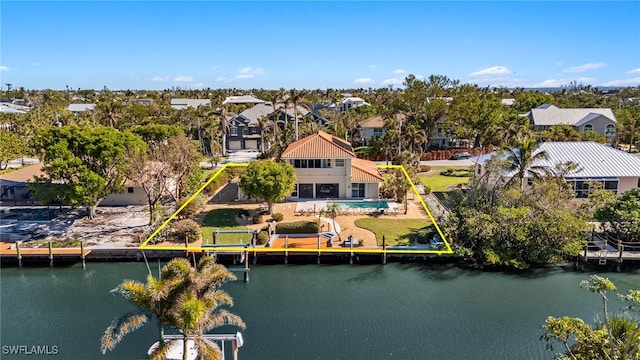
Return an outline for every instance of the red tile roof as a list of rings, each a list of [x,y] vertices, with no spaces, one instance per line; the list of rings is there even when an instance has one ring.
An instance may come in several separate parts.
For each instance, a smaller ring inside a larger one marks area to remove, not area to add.
[[[364,120],[359,123],[359,126],[363,128],[380,128],[384,127],[385,123],[384,118],[380,115],[376,115],[374,116]]]
[[[384,179],[375,165],[372,161],[362,159],[354,158],[351,161],[352,178],[352,182],[375,183],[384,181]]]
[[[281,158],[286,159],[321,159],[326,158],[330,159],[353,158],[356,156],[350,143],[322,131],[321,131],[294,142],[288,146],[282,154]]]

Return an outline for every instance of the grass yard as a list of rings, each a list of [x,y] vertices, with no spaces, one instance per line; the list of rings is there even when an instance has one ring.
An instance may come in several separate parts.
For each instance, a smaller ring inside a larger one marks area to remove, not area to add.
[[[415,241],[417,232],[422,229],[428,228],[431,224],[430,220],[422,219],[399,219],[395,218],[391,219],[377,218],[362,218],[355,221],[356,226],[375,232],[377,244],[382,246],[382,237],[384,234],[387,246],[406,245],[410,245]]]
[[[467,183],[469,179],[468,177],[456,177],[439,175],[441,174],[439,173],[453,167],[447,166],[434,166],[429,173],[425,173],[417,176],[422,184],[430,186],[431,191],[447,191],[447,187]],[[467,168],[459,168],[462,170],[467,170]]]
[[[205,216],[202,222],[201,227],[203,238],[203,244],[208,244],[212,243],[213,233],[216,229],[225,230],[247,230],[247,226],[239,225],[236,221],[236,216],[243,210],[239,209],[216,209],[208,212]],[[220,234],[217,243],[227,244],[250,243],[253,234],[243,233],[236,233],[234,234]]]

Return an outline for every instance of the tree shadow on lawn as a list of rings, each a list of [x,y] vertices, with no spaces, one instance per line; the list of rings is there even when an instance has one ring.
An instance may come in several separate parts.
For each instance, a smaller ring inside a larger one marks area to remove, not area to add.
[[[220,228],[231,227],[238,227],[240,224],[236,220],[237,216],[244,210],[241,209],[215,209],[208,212],[204,217],[202,221],[202,227],[216,227]]]

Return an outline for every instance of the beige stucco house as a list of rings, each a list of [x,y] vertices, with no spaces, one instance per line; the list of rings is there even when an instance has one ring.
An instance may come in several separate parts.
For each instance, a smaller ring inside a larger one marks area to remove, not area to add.
[[[327,133],[321,131],[299,140],[289,145],[282,154],[281,159],[294,167],[297,178],[295,190],[288,199],[353,199],[378,198],[380,184],[385,181],[373,162],[357,158],[350,143]]]

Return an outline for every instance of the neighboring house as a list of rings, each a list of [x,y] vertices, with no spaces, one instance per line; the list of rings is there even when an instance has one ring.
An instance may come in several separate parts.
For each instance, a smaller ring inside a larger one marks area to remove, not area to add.
[[[610,108],[582,108],[562,109],[552,105],[545,104],[533,109],[525,115],[530,119],[532,126],[535,131],[544,131],[555,125],[571,125],[579,132],[592,131],[604,135],[609,139],[615,138],[616,134],[616,118]]]
[[[282,154],[281,159],[294,167],[297,178],[294,192],[288,198],[293,199],[308,199],[312,198],[327,199],[349,199],[378,198],[380,185],[384,180],[373,162],[357,158],[350,143],[326,133],[319,130],[319,132],[299,140],[289,145]]]
[[[338,104],[339,111],[343,111],[341,112],[347,111],[353,108],[355,108],[366,105],[370,105],[370,104],[366,102],[361,98],[360,97],[348,96],[340,101]]]
[[[548,160],[537,160],[532,166],[542,166],[553,172],[557,173],[556,166],[570,161],[578,165],[578,170],[564,175],[565,179],[571,184],[576,193],[576,198],[587,198],[591,190],[590,183],[594,182],[601,183],[605,189],[618,193],[640,187],[640,157],[618,150],[609,146],[593,142],[546,142],[539,145],[538,151],[543,151],[547,152]],[[476,163],[475,168],[476,174],[484,175],[486,161],[497,153],[493,153],[471,159]],[[504,174],[505,179],[511,178],[516,172]],[[523,180],[530,184],[531,178]]]
[[[222,105],[229,104],[256,104],[265,103],[265,101],[257,98],[252,95],[244,95],[240,96],[232,96],[226,97],[226,98],[222,103]]]
[[[515,104],[516,100],[517,99],[511,98],[502,98],[501,101],[502,105],[509,106],[513,106]]]
[[[185,109],[190,107],[194,108],[198,108],[200,106],[211,106],[211,99],[194,99],[176,98],[172,98],[171,101],[171,107],[177,110]]]
[[[151,105],[153,103],[153,99],[147,98],[139,98],[135,100],[138,104],[145,105]]]
[[[264,103],[259,103],[235,116],[229,120],[229,131],[226,140],[226,146],[228,150],[258,150],[262,148],[261,137],[260,119],[264,119],[268,122],[268,126],[273,127],[274,123],[283,128],[287,122],[293,122],[297,114],[299,123],[310,111],[298,105],[296,114],[293,108],[288,108],[284,111],[280,111],[285,107],[282,103],[277,104],[275,108],[278,115],[274,114],[274,108],[269,101]]]
[[[0,113],[22,114],[24,114],[27,112],[26,111],[18,109],[9,105],[8,103],[4,103],[0,104]]]
[[[269,118],[273,112],[273,106],[269,103],[260,103],[242,112],[229,120],[229,129],[226,138],[226,146],[228,150],[257,150],[261,148],[261,132],[259,119],[264,118]]]
[[[74,115],[78,115],[83,112],[89,111],[93,111],[95,109],[96,105],[97,104],[70,104],[66,109],[74,113]]]
[[[385,123],[384,118],[380,115],[376,115],[364,120],[359,123],[360,135],[365,144],[368,144],[371,139],[376,137],[381,138],[385,135],[385,129],[384,127]]]
[[[34,182],[34,176],[46,177],[46,173],[42,172],[43,163],[41,162],[32,165],[26,166],[11,172],[0,175],[0,202],[4,205],[31,205],[39,202],[33,198],[34,192],[27,184]],[[141,205],[148,205],[148,201],[142,186],[129,181],[125,183],[125,187],[123,192],[109,195],[98,204],[101,206],[118,206]]]

